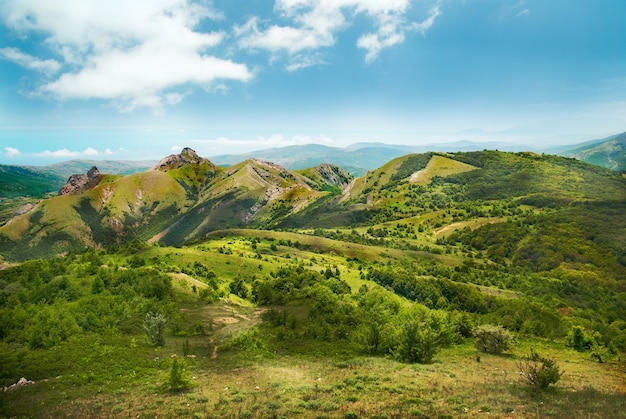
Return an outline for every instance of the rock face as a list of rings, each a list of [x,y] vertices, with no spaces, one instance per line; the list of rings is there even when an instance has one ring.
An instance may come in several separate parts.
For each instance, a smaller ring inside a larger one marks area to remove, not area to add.
[[[180,154],[173,154],[162,159],[157,165],[152,168],[152,170],[157,170],[161,171],[166,172],[170,170],[176,169],[187,164],[198,164],[207,163],[211,165],[210,161],[206,159],[201,157],[191,148],[185,147]]]
[[[338,166],[331,164],[321,164],[323,165],[316,166],[315,169],[320,175],[325,180],[332,185],[336,186],[343,189],[349,185],[353,178],[350,174],[346,172]]]
[[[99,171],[95,165],[85,174],[77,174],[71,175],[66,183],[59,191],[59,195],[72,195],[77,194],[85,190],[93,187],[97,185],[101,177]]]

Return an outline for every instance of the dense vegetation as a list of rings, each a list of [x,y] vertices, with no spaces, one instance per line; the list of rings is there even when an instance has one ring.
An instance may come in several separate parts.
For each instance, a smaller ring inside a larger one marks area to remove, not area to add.
[[[451,417],[489,413],[519,417],[601,417],[603,412],[625,412],[623,358],[626,351],[626,218],[626,182],[618,174],[568,159],[520,153],[479,152],[406,156],[352,183],[346,194],[309,172],[306,179],[318,187],[306,198],[300,186],[266,207],[246,225],[239,216],[258,203],[249,189],[230,188],[223,196],[201,185],[233,180],[242,170],[212,175],[187,169],[166,176],[184,185],[182,192],[170,183],[169,193],[188,199],[177,204],[154,197],[125,216],[133,227],[118,237],[106,219],[117,210],[98,211],[87,197],[74,197],[73,207],[99,247],[5,265],[0,274],[0,384],[9,386],[24,376],[36,384],[0,393],[0,413],[7,416],[81,416],[314,417]],[[4,258],[30,251],[32,241],[56,245],[40,222],[28,240],[16,241],[2,234]],[[257,170],[267,178],[276,173],[287,185],[298,177],[272,167],[248,164],[245,170]],[[159,242],[145,243],[165,226],[170,227]],[[311,195],[319,198],[300,211],[292,210]],[[30,222],[50,216],[41,210],[30,213]],[[66,230],[65,243],[78,239]],[[192,200],[207,195],[199,205]],[[108,402],[100,394],[113,394]]]

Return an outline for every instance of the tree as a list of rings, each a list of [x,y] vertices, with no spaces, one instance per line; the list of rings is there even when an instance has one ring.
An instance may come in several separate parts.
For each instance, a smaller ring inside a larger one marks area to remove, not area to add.
[[[536,390],[542,390],[547,388],[552,384],[556,384],[564,373],[558,366],[555,359],[551,359],[542,357],[538,353],[531,349],[530,355],[517,364],[521,374],[521,380],[532,386]]]
[[[170,390],[175,391],[181,391],[190,388],[192,384],[185,362],[183,360],[179,361],[177,357],[173,357],[168,378],[168,383]]]
[[[494,353],[498,354],[510,349],[512,335],[501,326],[486,324],[477,327],[473,329],[472,333],[476,340],[476,346],[477,350],[489,353]]]
[[[156,312],[150,312],[146,314],[146,316],[143,325],[145,331],[150,341],[154,345],[163,346],[165,342],[164,332],[167,321],[168,320],[166,316],[160,313]]]
[[[249,295],[249,291],[246,285],[244,280],[241,276],[237,276],[229,285],[230,293],[234,294],[244,299],[247,299]]]
[[[574,349],[579,352],[583,352],[590,349],[594,343],[594,339],[586,333],[585,329],[581,326],[574,326],[568,333],[565,339],[566,345]]]

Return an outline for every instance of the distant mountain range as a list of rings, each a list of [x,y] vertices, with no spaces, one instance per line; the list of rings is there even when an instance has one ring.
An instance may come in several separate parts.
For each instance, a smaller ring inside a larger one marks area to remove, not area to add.
[[[501,142],[481,142],[461,141],[449,143],[436,143],[412,146],[378,143],[357,143],[345,148],[341,148],[312,144],[266,149],[241,154],[219,155],[210,157],[211,162],[219,166],[227,167],[252,158],[277,164],[289,170],[300,170],[326,163],[336,165],[355,177],[360,177],[395,158],[414,153],[439,152],[464,152],[485,150],[514,151],[526,151],[570,157],[616,171],[626,172],[626,132],[609,137],[580,144],[543,150],[530,148],[524,145]],[[112,161],[72,160],[67,162],[44,166],[22,166],[0,165],[0,198],[9,198],[21,196],[41,196],[51,193],[56,193],[72,174],[85,173],[94,165],[103,173],[116,174],[130,174],[144,171],[155,165],[157,161]]]
[[[596,165],[608,168],[615,171],[626,172],[626,132],[599,140],[591,141],[574,146],[568,146],[547,150],[548,153],[559,155],[566,157],[570,157]]]
[[[370,142],[357,143],[344,148],[340,148],[314,144],[265,149],[241,154],[220,155],[211,157],[211,161],[219,165],[226,166],[237,163],[249,158],[255,158],[273,162],[291,170],[299,170],[323,163],[336,164],[354,176],[362,176],[369,170],[376,169],[392,159],[411,153],[442,152],[460,152],[486,150],[517,151],[537,151],[526,146],[501,142],[483,142],[459,141],[450,143],[437,143],[411,146]]]
[[[276,163],[292,170],[296,170],[324,163],[336,164],[355,176],[362,176],[368,171],[379,167],[391,159],[412,153],[441,152],[464,152],[486,150],[495,150],[513,152],[525,151],[550,154],[573,158],[617,171],[626,171],[626,132],[606,138],[578,144],[549,149],[541,149],[529,147],[525,145],[501,142],[479,142],[463,141],[410,146],[379,143],[357,143],[345,148],[338,148],[312,144],[308,145],[266,149],[242,154],[213,156],[210,160],[219,165],[230,165],[249,158],[256,158]]]
[[[334,228],[377,224],[404,218],[438,217],[432,228],[438,228],[455,219],[462,220],[482,213],[483,202],[501,201],[503,208],[494,209],[493,216],[505,214],[504,208],[523,206],[558,208],[597,203],[599,208],[621,206],[626,202],[625,179],[614,172],[573,159],[527,152],[513,153],[497,151],[407,154],[389,161],[362,177],[355,178],[337,165],[323,164],[300,170],[290,170],[277,164],[256,159],[248,159],[227,167],[219,166],[186,147],[180,154],[168,156],[148,170],[127,175],[107,174],[91,169],[82,183],[73,182],[72,188],[62,188],[68,193],[34,202],[20,208],[0,228],[0,256],[6,260],[21,260],[34,257],[48,257],[89,247],[99,248],[123,244],[135,240],[178,246],[199,241],[219,230],[238,228],[268,229],[305,228]],[[453,203],[458,209],[452,214]]]

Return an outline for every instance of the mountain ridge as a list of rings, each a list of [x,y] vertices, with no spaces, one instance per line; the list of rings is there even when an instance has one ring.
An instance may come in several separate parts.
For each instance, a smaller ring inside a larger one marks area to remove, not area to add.
[[[7,258],[37,254],[48,256],[89,246],[98,247],[121,244],[136,239],[172,245],[179,245],[201,239],[215,230],[233,228],[309,228],[374,224],[429,215],[438,219],[453,208],[467,217],[474,202],[506,200],[508,206],[531,205],[539,210],[552,206],[558,208],[586,202],[626,202],[624,179],[614,172],[574,160],[532,153],[513,153],[493,151],[411,154],[396,158],[356,179],[337,166],[327,164],[299,171],[291,171],[277,164],[252,158],[228,167],[218,166],[187,148],[180,154],[168,156],[150,170],[128,175],[98,174],[99,183],[75,194],[46,199],[16,215],[0,228],[0,253]]]

